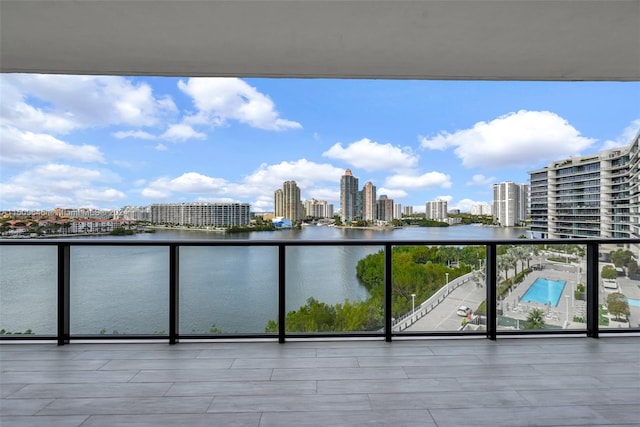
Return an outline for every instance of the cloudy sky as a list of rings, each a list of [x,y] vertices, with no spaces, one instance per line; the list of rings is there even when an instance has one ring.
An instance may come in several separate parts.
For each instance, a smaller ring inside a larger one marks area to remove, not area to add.
[[[397,203],[424,211],[424,202],[441,198],[467,212],[472,204],[492,201],[492,184],[501,181],[528,182],[528,172],[568,156],[589,154],[608,148],[628,144],[640,128],[640,83],[587,82],[464,82],[359,80],[193,78],[70,76],[1,74],[0,79],[0,210],[66,207],[114,208],[163,202],[204,201],[248,201],[256,212],[273,210],[273,192],[287,180],[295,180],[302,189],[302,199],[325,199],[339,208],[339,180],[348,167],[363,185],[372,180],[379,195],[386,194]]]

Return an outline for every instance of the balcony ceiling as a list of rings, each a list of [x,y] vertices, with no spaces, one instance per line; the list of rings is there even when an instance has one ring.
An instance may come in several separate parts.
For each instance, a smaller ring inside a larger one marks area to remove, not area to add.
[[[0,71],[8,72],[129,75],[311,77],[524,80],[595,80],[640,81],[640,0],[516,0],[504,1],[470,0],[412,1],[390,0],[333,1],[295,0],[286,1],[104,0],[72,0],[40,1],[2,0],[0,7]]]

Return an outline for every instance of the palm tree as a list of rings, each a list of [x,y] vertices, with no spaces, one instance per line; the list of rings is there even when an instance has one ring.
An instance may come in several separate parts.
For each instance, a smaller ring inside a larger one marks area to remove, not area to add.
[[[545,316],[544,312],[540,309],[537,308],[532,311],[528,315],[525,323],[523,329],[545,329]]]

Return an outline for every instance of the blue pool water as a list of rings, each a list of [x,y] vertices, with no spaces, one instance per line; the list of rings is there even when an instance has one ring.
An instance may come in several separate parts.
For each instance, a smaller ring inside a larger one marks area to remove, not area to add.
[[[631,306],[640,307],[640,300],[634,299],[632,299],[628,298],[627,300],[629,305]]]
[[[546,279],[542,278],[537,278],[522,297],[521,301],[526,302],[534,302],[542,304],[550,304],[555,307],[557,306],[564,287],[567,281]]]

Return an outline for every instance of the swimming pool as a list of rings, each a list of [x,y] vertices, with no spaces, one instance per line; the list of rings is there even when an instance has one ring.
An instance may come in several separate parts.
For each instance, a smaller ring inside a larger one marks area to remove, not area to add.
[[[640,307],[640,300],[635,299],[627,298],[628,304],[631,306]]]
[[[566,285],[566,281],[558,280],[553,280],[542,278],[537,278],[528,289],[521,299],[524,302],[536,302],[542,304],[549,304],[555,307],[557,306],[564,287]]]

